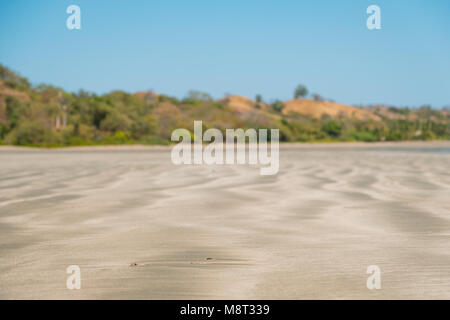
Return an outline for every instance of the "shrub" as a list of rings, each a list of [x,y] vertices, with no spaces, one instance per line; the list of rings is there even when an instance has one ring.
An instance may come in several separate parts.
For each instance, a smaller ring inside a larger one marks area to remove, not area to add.
[[[119,113],[119,112],[115,111],[110,113],[101,121],[100,125],[100,129],[103,130],[111,132],[122,131],[128,131],[130,127],[130,119],[125,115]]]
[[[331,120],[322,125],[322,130],[330,136],[333,137],[338,137],[341,133],[342,129],[341,124],[334,120]]]
[[[370,131],[357,131],[352,134],[352,136],[353,138],[358,141],[370,142],[374,142],[379,140],[376,134]]]
[[[21,76],[15,72],[0,64],[0,79],[4,81],[10,87],[22,90],[30,87],[30,84],[27,78]]]
[[[91,140],[94,138],[95,134],[94,132],[94,128],[85,124],[79,123],[77,123],[74,127],[74,135],[82,139],[83,140]]]
[[[283,109],[285,106],[283,102],[279,100],[276,100],[275,102],[271,104],[272,109],[276,112],[281,113]]]
[[[422,140],[432,140],[436,138],[436,135],[430,130],[424,130],[419,137]]]
[[[193,104],[197,104],[200,102],[209,102],[213,101],[213,98],[207,93],[195,90],[190,90],[187,95],[185,99],[182,101],[185,103]]]
[[[12,144],[21,145],[48,145],[60,143],[58,135],[53,132],[48,128],[45,125],[42,121],[35,121],[26,120],[21,123],[13,130],[9,133],[6,140]]]
[[[81,146],[92,145],[95,144],[91,141],[86,140],[80,137],[70,137],[67,143],[70,146]]]
[[[0,140],[2,140],[6,135],[8,131],[8,127],[2,123],[0,121]]]
[[[157,129],[157,123],[154,117],[150,115],[146,115],[148,116],[138,118],[138,119],[134,120],[132,124],[131,125],[131,132],[133,137],[137,139],[143,136],[149,135],[155,133]]]
[[[115,135],[108,135],[103,139],[103,143],[110,144],[125,144],[133,142],[131,141],[129,133],[121,131],[118,131],[113,134]]]
[[[402,133],[400,131],[396,130],[391,130],[388,134],[386,138],[387,141],[398,141],[402,140]]]
[[[8,120],[9,124],[9,126],[12,130],[15,126],[16,127],[24,113],[26,109],[26,106],[20,102],[17,98],[11,96],[7,96],[5,100],[6,104],[6,116]]]
[[[324,98],[318,94],[314,93],[313,95],[312,93],[312,97],[314,101],[324,101]]]
[[[113,137],[116,142],[121,143],[126,143],[130,142],[130,138],[129,134],[122,131],[116,131]]]

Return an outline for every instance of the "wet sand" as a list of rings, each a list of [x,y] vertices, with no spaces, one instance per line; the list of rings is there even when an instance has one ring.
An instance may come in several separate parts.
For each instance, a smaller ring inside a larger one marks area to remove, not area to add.
[[[256,166],[176,166],[171,163],[169,148],[88,148],[51,150],[0,148],[0,299],[342,299],[395,299],[450,298],[450,152],[450,143],[405,144],[293,145],[282,146],[280,152],[280,172],[274,176],[260,176]],[[66,267],[77,264],[81,269],[81,290],[66,289]],[[382,290],[368,290],[366,286],[368,265],[380,266]]]

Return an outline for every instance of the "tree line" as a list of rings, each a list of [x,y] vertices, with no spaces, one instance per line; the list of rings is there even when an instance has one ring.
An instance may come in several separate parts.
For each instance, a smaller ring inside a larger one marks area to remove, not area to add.
[[[352,118],[323,116],[319,119],[296,113],[283,114],[284,103],[280,101],[274,101],[263,111],[255,107],[255,112],[241,113],[228,106],[224,101],[215,101],[209,94],[191,90],[185,98],[181,99],[149,92],[132,94],[119,90],[100,95],[82,90],[74,93],[68,92],[54,86],[44,84],[32,86],[28,80],[0,64],[0,144],[49,147],[112,144],[169,144],[172,131],[177,128],[191,128],[194,120],[202,120],[204,129],[215,128],[223,130],[230,128],[280,129],[280,140],[287,142],[336,141],[389,141],[414,140],[450,139],[450,112],[425,107],[415,110],[404,108],[392,108],[392,112],[404,115],[414,111],[414,118],[402,117],[395,119],[379,115],[382,120],[360,120]],[[308,96],[308,89],[300,84],[294,91],[294,98],[302,98]],[[255,99],[257,104],[265,103],[259,94]],[[321,100],[320,95],[312,96],[313,100]]]

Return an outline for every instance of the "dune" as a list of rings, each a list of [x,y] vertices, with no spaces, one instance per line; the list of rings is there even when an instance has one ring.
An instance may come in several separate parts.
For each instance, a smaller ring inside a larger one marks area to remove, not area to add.
[[[246,97],[237,95],[232,95],[219,100],[219,102],[224,104],[230,107],[236,111],[240,113],[250,112],[254,112],[267,111],[268,109],[268,105],[262,102],[258,103],[255,101]]]
[[[287,115],[292,112],[310,116],[314,118],[319,118],[325,115],[332,117],[339,117],[356,118],[362,120],[381,120],[381,118],[370,110],[341,104],[328,101],[317,101],[309,99],[294,99],[283,102],[285,106],[282,111],[283,114]],[[276,117],[276,115],[268,113],[269,109],[268,105],[264,103],[259,103],[249,98],[237,95],[233,95],[222,99],[218,101],[230,107],[239,113],[263,113],[271,118]]]
[[[284,102],[285,106],[283,110],[283,114],[288,114],[292,112],[311,116],[315,118],[319,118],[325,115],[336,117],[340,116],[360,119],[363,120],[371,119],[374,120],[381,120],[378,116],[366,109],[350,106],[328,101],[316,101],[308,99],[294,99]]]

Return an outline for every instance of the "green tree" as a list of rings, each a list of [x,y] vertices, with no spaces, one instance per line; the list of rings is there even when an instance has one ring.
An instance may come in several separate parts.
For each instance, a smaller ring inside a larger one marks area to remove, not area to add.
[[[2,123],[0,121],[0,141],[3,140],[3,139],[6,135],[8,131],[8,127]]]
[[[37,120],[24,120],[12,131],[8,135],[6,139],[8,143],[19,145],[47,145],[54,144],[58,142],[58,137],[46,126],[44,122]]]
[[[17,98],[11,96],[7,96],[6,99],[6,116],[9,124],[9,128],[12,129],[16,127],[18,125],[21,118],[23,116],[26,109],[26,106],[20,102]]]
[[[342,132],[342,128],[341,124],[334,120],[330,120],[322,125],[322,130],[330,136],[334,137],[338,137],[341,133]]]
[[[368,131],[355,131],[357,132],[353,132],[352,136],[355,140],[360,141],[369,142],[373,142],[379,140],[377,136],[374,132]]]
[[[312,95],[313,100],[318,101],[322,101],[324,100],[323,97],[318,94],[315,93],[313,94]]]
[[[101,121],[100,128],[102,130],[110,132],[123,131],[125,132],[129,130],[131,122],[129,118],[127,116],[116,111],[114,111],[110,113]]]
[[[275,102],[271,104],[272,109],[276,112],[281,113],[284,107],[285,106],[283,102],[279,100],[276,100]]]
[[[28,80],[24,77],[22,77],[17,73],[0,64],[0,79],[4,81],[7,85],[13,88],[21,89],[21,90],[25,89],[30,88],[30,84]]]
[[[303,85],[298,85],[295,90],[294,93],[294,98],[296,99],[302,97],[304,97],[308,95],[308,91],[307,88]]]
[[[132,122],[131,127],[131,135],[132,133],[133,138],[138,139],[144,136],[147,136],[155,133],[157,129],[157,125],[156,121],[154,117],[150,115],[147,115],[143,117],[140,117]]]
[[[209,102],[213,101],[213,98],[207,93],[196,90],[190,90],[187,95],[185,99],[185,101],[190,103],[201,102]]]
[[[263,101],[262,95],[260,94],[256,94],[255,99],[255,107],[259,109],[261,108],[261,104]]]

